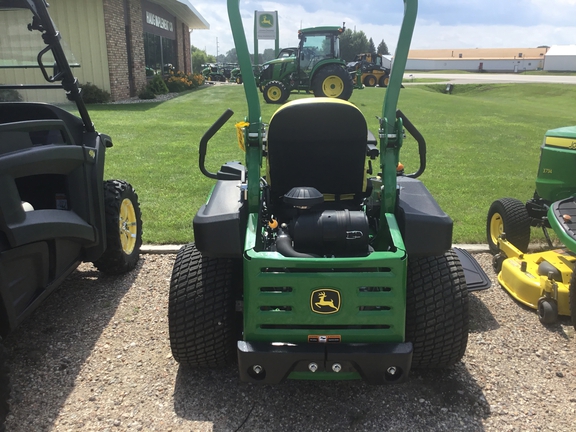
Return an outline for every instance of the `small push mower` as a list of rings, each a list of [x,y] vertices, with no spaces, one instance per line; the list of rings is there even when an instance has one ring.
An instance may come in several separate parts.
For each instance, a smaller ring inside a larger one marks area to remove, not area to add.
[[[199,152],[200,171],[216,181],[207,203],[200,208],[193,220],[195,241],[180,249],[174,265],[169,296],[169,336],[174,359],[188,367],[218,367],[237,362],[241,381],[273,385],[287,379],[330,380],[361,379],[374,384],[399,383],[407,379],[411,368],[447,368],[458,362],[466,351],[469,321],[469,290],[489,288],[490,282],[475,260],[463,250],[452,250],[452,222],[419,179],[426,166],[426,141],[404,114],[396,109],[417,11],[417,0],[404,0],[405,13],[395,58],[395,64],[384,101],[378,141],[368,130],[364,114],[351,103],[335,98],[311,98],[294,100],[278,108],[266,127],[261,120],[258,90],[254,79],[243,80],[249,110],[239,139],[246,152],[245,164],[227,162],[215,173],[204,166],[208,142],[233,114],[228,109],[202,137]],[[253,76],[249,53],[243,29],[238,0],[228,0],[229,16],[243,77]],[[413,174],[404,174],[397,169],[405,130],[413,136],[419,146],[419,167]],[[379,160],[379,171],[372,175],[372,162]]]
[[[511,296],[524,305],[537,310],[540,321],[544,324],[552,324],[558,320],[558,315],[571,316],[576,326],[576,280],[574,273],[576,258],[576,174],[574,170],[576,163],[576,127],[565,127],[547,131],[541,149],[541,154],[536,182],[536,188],[533,198],[524,203],[514,198],[505,198],[494,201],[488,212],[486,229],[489,248],[494,255],[493,264],[500,284]],[[541,228],[547,241],[547,249],[541,252],[528,253],[531,226]],[[564,247],[555,248],[547,230],[552,229]]]

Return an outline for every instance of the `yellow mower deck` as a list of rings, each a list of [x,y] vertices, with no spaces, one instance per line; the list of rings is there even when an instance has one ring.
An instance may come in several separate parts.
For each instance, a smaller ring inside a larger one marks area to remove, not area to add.
[[[498,274],[498,281],[509,294],[521,303],[533,309],[538,309],[539,298],[548,297],[557,301],[559,315],[570,316],[569,293],[570,279],[576,263],[576,254],[564,248],[534,253],[523,253],[506,240],[499,239],[500,250],[507,258],[503,261],[501,270]],[[556,268],[552,273],[549,279],[549,269]]]

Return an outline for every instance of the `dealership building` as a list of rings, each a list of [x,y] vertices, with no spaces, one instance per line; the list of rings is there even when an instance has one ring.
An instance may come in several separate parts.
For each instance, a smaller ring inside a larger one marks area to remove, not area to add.
[[[51,0],[49,11],[65,42],[75,57],[68,60],[78,65],[73,71],[81,84],[89,82],[110,93],[112,100],[121,100],[137,95],[153,74],[175,71],[191,72],[190,38],[192,30],[209,29],[209,25],[188,0]],[[0,71],[0,83],[42,82],[39,69],[7,69]],[[53,92],[44,95],[42,89],[25,98],[58,102]]]

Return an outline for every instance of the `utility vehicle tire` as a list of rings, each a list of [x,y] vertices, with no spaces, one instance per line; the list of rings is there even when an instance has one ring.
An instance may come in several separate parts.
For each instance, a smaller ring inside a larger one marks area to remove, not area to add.
[[[242,78],[241,76],[237,76],[236,79],[236,83],[238,84],[242,84],[243,82]]]
[[[2,344],[2,340],[0,337],[0,432],[5,431],[5,421],[9,410],[9,406],[8,402],[10,394],[9,369],[8,371],[7,359],[8,355],[6,350]]]
[[[555,323],[558,319],[558,308],[557,303],[553,300],[542,297],[538,300],[537,311],[538,317],[541,323],[546,325]]]
[[[462,266],[455,252],[451,250],[441,256],[409,258],[407,283],[406,330],[406,341],[413,342],[413,352],[412,367],[417,368],[441,368],[448,367],[458,362],[465,353],[468,339],[469,315],[469,302],[467,286]]]
[[[364,77],[363,84],[367,87],[375,87],[377,83],[377,79],[373,74],[372,76],[371,74]]]
[[[379,86],[382,87],[387,87],[389,82],[389,76],[383,75],[382,75],[379,80]]]
[[[104,183],[105,192],[104,196],[105,204],[106,230],[106,249],[100,258],[93,263],[97,269],[103,272],[111,274],[121,274],[131,270],[135,267],[138,261],[142,242],[142,218],[137,195],[132,186],[128,182],[117,180],[109,180]]]
[[[285,102],[288,98],[290,93],[282,82],[278,81],[271,81],[266,84],[263,91],[263,95],[266,102],[270,104],[280,104]]]
[[[498,243],[498,239],[501,234],[505,233],[506,239],[522,252],[527,252],[530,239],[530,230],[531,220],[524,203],[514,198],[503,198],[493,202],[488,212],[486,228],[487,238],[487,242],[491,253],[495,254],[499,252]]]
[[[327,97],[338,98],[343,100],[347,100],[351,97],[353,90],[353,81],[351,76],[343,67],[333,64],[324,67],[317,72],[312,81],[312,87],[315,97]]]
[[[571,317],[572,323],[576,330],[576,272],[573,271],[570,282],[569,289],[569,300]]]
[[[221,367],[236,362],[236,342],[240,334],[241,324],[241,315],[235,311],[235,304],[241,288],[241,262],[230,259],[204,257],[192,243],[185,246],[179,251],[174,265],[171,279],[168,310],[170,343],[174,359],[184,365],[192,367]]]

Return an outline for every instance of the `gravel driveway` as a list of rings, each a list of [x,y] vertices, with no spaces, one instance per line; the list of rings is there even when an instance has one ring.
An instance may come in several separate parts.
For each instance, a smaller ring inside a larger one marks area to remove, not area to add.
[[[568,319],[547,328],[540,324],[535,312],[515,303],[496,282],[490,290],[471,294],[471,330],[467,353],[461,363],[446,371],[413,371],[407,383],[389,386],[371,386],[361,382],[318,382],[290,381],[277,386],[254,386],[239,382],[235,368],[220,370],[192,370],[181,368],[171,357],[167,325],[167,298],[174,255],[152,255],[146,254],[134,272],[120,278],[105,277],[89,265],[83,265],[5,342],[11,356],[13,389],[12,412],[8,419],[8,431],[132,431],[350,431],[530,431],[537,430],[576,431],[576,369],[574,331]],[[493,279],[489,254],[478,254],[477,258]]]

